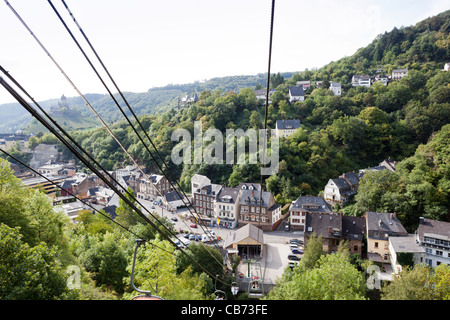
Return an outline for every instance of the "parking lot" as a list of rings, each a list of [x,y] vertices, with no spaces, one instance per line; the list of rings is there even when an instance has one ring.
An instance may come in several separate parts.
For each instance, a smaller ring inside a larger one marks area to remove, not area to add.
[[[289,264],[288,256],[292,253],[289,241],[292,239],[298,239],[303,240],[303,232],[295,231],[284,231],[284,227],[279,231],[264,231],[264,250],[262,258],[257,260],[261,267],[262,273],[261,277],[263,278],[265,283],[271,283],[275,284],[277,280],[281,278],[284,271]],[[193,223],[189,220],[180,218],[184,212],[188,212],[188,208],[181,208],[174,213],[152,203],[148,202],[148,209],[157,213],[161,216],[172,220],[175,230],[180,231],[178,238],[184,241],[189,240],[183,237],[185,231],[196,236],[200,236],[205,233],[207,227],[198,225]],[[208,243],[211,245],[215,244],[221,246],[223,245],[223,240],[237,230],[220,227],[208,227],[209,230],[213,231],[220,240],[213,243]],[[248,268],[248,264],[242,262],[239,268],[239,272],[247,274]],[[196,241],[192,237],[190,241]],[[300,258],[303,254],[297,254]]]

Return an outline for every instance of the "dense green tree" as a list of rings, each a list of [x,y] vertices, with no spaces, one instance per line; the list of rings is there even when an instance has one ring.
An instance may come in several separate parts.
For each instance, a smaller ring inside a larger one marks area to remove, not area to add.
[[[73,299],[77,297],[76,292],[70,292],[66,284],[67,275],[58,258],[59,254],[55,246],[47,246],[44,242],[32,247],[27,243],[23,241],[19,228],[11,228],[0,222],[0,299],[5,300],[44,300],[67,299]]]
[[[399,277],[394,278],[394,281],[383,287],[381,291],[383,301],[384,300],[450,300],[450,267],[445,264],[441,264],[432,270],[428,267],[424,265],[417,265],[413,268],[406,267],[401,271]]]

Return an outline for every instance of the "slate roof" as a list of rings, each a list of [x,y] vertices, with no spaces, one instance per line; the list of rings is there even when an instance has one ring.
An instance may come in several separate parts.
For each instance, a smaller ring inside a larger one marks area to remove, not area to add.
[[[289,91],[291,96],[303,96],[305,95],[304,92],[303,86],[297,86],[293,87],[289,87]]]
[[[304,211],[322,213],[330,213],[332,212],[329,207],[328,205],[323,198],[319,197],[305,196],[299,196],[295,202],[291,205],[290,211]]]
[[[276,123],[276,128],[280,130],[289,129],[296,129],[300,128],[300,121],[299,119],[296,119],[292,120],[277,120]]]
[[[239,194],[239,188],[223,187],[216,196],[216,201],[219,202],[235,203],[237,199]],[[229,199],[229,201],[223,201],[226,200]]]
[[[344,216],[342,218],[342,229],[343,237],[347,240],[357,240],[361,241],[366,231],[366,220],[364,217]]]
[[[342,189],[349,189],[350,187],[349,183],[344,179],[342,178],[337,178],[335,179],[331,179],[337,187],[337,188],[341,190]]]
[[[342,220],[341,215],[337,214],[313,213],[307,212],[305,222],[305,236],[308,236],[313,233],[324,238],[342,239]]]
[[[171,192],[166,192],[164,195],[164,197],[167,202],[171,202],[179,200],[181,200],[181,198],[178,192],[176,191],[169,191]]]
[[[260,205],[259,201],[260,197],[260,191],[254,190],[241,190],[241,194],[240,203],[242,205],[249,205],[258,206]],[[261,206],[263,207],[267,207],[269,205],[271,193],[269,192],[263,191],[262,194],[262,202]]]
[[[450,223],[446,222],[428,219],[421,219],[417,230],[418,236],[421,242],[424,241],[424,236],[450,241]]]
[[[359,184],[360,176],[362,175],[359,175],[353,172],[347,172],[349,173],[345,173],[341,176],[340,177],[344,179],[352,185],[357,185]]]
[[[389,235],[407,235],[407,232],[395,214],[391,213],[370,212],[366,212],[366,222],[368,231],[378,231],[383,233],[383,234],[387,233]]]
[[[330,85],[330,87],[341,87],[341,83],[335,82],[331,82]]]

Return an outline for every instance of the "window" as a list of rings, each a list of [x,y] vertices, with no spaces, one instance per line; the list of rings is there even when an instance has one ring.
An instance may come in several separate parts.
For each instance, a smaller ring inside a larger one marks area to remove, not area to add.
[[[374,248],[378,248],[378,242],[375,242],[374,247]]]

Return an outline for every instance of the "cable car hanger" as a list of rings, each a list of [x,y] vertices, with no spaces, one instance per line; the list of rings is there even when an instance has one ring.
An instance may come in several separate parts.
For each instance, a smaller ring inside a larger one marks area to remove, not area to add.
[[[135,267],[135,263],[137,254],[137,250],[142,243],[146,241],[141,239],[136,239],[135,242],[136,242],[136,246],[134,254],[132,267],[131,276],[131,285],[134,290],[140,293],[144,293],[142,295],[138,295],[132,298],[132,300],[164,300],[163,298],[156,296],[151,295],[151,291],[147,291],[139,289],[136,287],[133,280]]]

